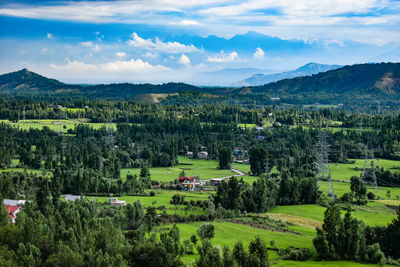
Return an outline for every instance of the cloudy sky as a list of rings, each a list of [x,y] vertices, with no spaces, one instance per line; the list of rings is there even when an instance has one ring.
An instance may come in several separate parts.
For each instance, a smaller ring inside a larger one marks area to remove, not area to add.
[[[103,82],[151,82],[180,81],[200,83],[198,74],[230,68],[254,68],[268,72],[294,69],[310,61],[329,64],[349,64],[379,61],[398,61],[400,53],[400,0],[282,0],[278,1],[264,0],[237,1],[233,0],[148,0],[126,1],[50,1],[8,0],[0,2],[0,74],[24,68],[68,82],[92,83]]]

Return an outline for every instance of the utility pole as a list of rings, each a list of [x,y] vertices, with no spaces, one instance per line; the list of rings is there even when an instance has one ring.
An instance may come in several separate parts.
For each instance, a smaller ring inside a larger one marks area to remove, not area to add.
[[[324,180],[329,180],[330,184],[330,192],[331,196],[333,199],[335,198],[330,169],[329,160],[329,148],[330,146],[327,141],[328,137],[326,131],[322,131],[317,137],[318,141],[316,145],[318,149],[318,167],[319,165],[318,174],[318,178]]]

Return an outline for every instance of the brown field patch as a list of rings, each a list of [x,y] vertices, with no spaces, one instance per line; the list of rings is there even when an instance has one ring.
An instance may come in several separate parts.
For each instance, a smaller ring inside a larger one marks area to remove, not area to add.
[[[300,226],[305,228],[314,229],[317,227],[321,227],[322,223],[318,221],[314,220],[310,218],[302,217],[288,214],[280,213],[269,213],[265,215],[274,220],[281,221],[287,223],[289,223]]]

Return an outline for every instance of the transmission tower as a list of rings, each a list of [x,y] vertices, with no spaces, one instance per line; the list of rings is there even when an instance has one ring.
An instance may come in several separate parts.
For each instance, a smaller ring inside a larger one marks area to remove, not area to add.
[[[23,107],[22,116],[22,120],[26,120],[26,115],[25,106]]]
[[[114,132],[113,127],[111,123],[111,119],[108,119],[107,122],[107,128],[106,143],[109,145],[111,149],[113,149],[115,148],[114,143]]]
[[[374,160],[375,160],[374,156],[374,152],[372,149],[372,157],[368,157],[368,154],[366,149],[365,152],[365,157],[364,164],[361,175],[361,181],[365,184],[370,184],[374,185],[375,189],[378,190],[377,180],[375,171]],[[371,168],[370,175],[372,182],[368,182],[366,178],[366,174],[368,161],[370,161]]]
[[[267,156],[264,164],[264,168],[266,173],[268,174],[270,171],[270,166],[269,157]]]
[[[328,137],[327,133],[324,131],[325,132],[321,132],[321,134],[317,136],[318,141],[316,145],[318,149],[318,178],[322,180],[329,180],[330,184],[330,193],[333,199],[335,198],[331,175],[329,161],[329,148],[330,146],[327,141]]]

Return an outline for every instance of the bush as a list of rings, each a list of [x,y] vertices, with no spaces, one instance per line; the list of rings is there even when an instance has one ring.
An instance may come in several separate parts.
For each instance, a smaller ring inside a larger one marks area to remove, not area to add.
[[[367,194],[367,198],[370,200],[374,200],[375,198],[375,196],[373,192],[368,192]]]
[[[310,249],[304,248],[296,248],[292,246],[288,247],[288,248],[281,250],[278,251],[278,255],[282,257],[282,259],[286,260],[290,260],[303,261],[307,260],[311,258],[311,253]]]
[[[155,196],[157,194],[153,191],[150,191],[149,195],[151,196]]]

